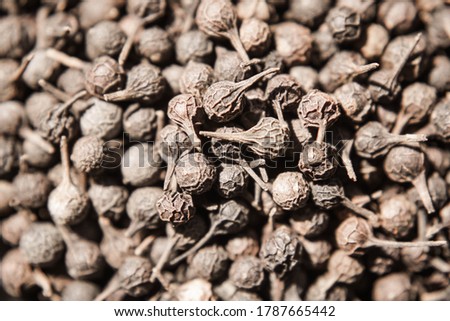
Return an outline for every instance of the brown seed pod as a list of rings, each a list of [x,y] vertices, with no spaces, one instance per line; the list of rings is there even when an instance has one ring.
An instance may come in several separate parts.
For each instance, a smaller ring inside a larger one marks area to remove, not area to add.
[[[128,13],[136,15],[144,19],[144,21],[148,21],[149,23],[163,16],[167,5],[166,0],[128,0],[126,9]]]
[[[185,191],[196,195],[204,193],[210,190],[216,178],[216,170],[203,153],[189,153],[181,156],[177,162],[174,171],[178,185]]]
[[[241,233],[229,239],[225,247],[227,251],[229,258],[234,261],[242,256],[248,256],[253,257],[257,255],[259,251],[259,244],[258,237],[253,230],[249,230]]]
[[[365,158],[376,158],[385,155],[396,145],[426,141],[427,139],[425,135],[416,135],[412,134],[402,135],[391,134],[380,122],[370,121],[358,129],[355,136],[354,146],[358,155]]]
[[[289,130],[286,124],[279,121],[278,119],[270,117],[263,117],[256,125],[246,131],[227,133],[222,133],[217,131],[213,132],[205,131],[200,131],[200,135],[218,139],[235,143],[247,144],[249,150],[261,157],[276,158],[284,155],[288,146],[289,140]]]
[[[229,261],[226,250],[221,246],[216,245],[212,245],[203,248],[198,251],[192,258],[189,262],[189,273],[191,273],[195,276],[210,281],[216,280],[222,277],[228,270],[229,265]]]
[[[136,51],[143,57],[147,58],[151,63],[159,65],[166,63],[172,60],[173,54],[173,48],[174,46],[167,32],[159,27],[151,27],[151,28],[142,30],[139,34],[139,40],[136,45]]]
[[[102,21],[87,30],[86,35],[86,53],[89,59],[92,60],[101,56],[109,56],[113,57],[117,56],[120,52],[125,43],[126,39],[126,35],[121,29],[118,23],[111,21]]]
[[[145,228],[152,229],[157,227],[160,225],[160,221],[156,203],[163,195],[163,190],[158,187],[143,187],[134,190],[129,196],[126,207],[127,213],[131,221],[127,231],[127,236],[133,236],[139,231]]]
[[[39,208],[45,205],[46,203],[52,188],[51,183],[45,174],[41,172],[34,172],[32,173],[20,173],[16,175],[13,181],[13,184],[15,192],[14,197],[12,201],[14,205],[15,204],[22,206],[26,208]]]
[[[308,92],[318,87],[318,73],[314,68],[307,66],[295,66],[290,68],[289,72],[290,76],[292,76],[298,84],[301,84],[301,86],[305,92]]]
[[[89,207],[89,200],[88,195],[72,182],[70,171],[70,164],[68,147],[66,138],[64,135],[61,139],[61,157],[63,169],[63,178],[60,184],[50,193],[47,205],[52,220],[58,225],[73,225],[82,221],[87,214]]]
[[[8,101],[0,103],[0,135],[15,135],[18,133],[19,129],[23,124],[26,116],[25,114],[25,110],[23,106],[20,102],[16,101]]]
[[[105,20],[113,20],[119,16],[119,8],[118,8],[122,1],[114,0],[105,0],[101,2],[94,0],[86,0],[82,2],[78,5],[80,25],[85,30],[86,30],[98,23]]]
[[[79,30],[79,24],[76,16],[62,11],[56,12],[50,15],[48,8],[44,7],[42,9],[38,10],[36,18],[37,39],[36,46],[38,48],[47,48],[51,47],[59,49],[65,46],[76,38]]]
[[[383,200],[380,204],[380,219],[381,227],[387,232],[397,238],[404,238],[410,234],[416,220],[417,208],[414,203],[409,200],[405,194],[398,194],[389,199]]]
[[[48,57],[45,50],[37,50],[32,53],[33,57],[29,62],[22,74],[22,79],[27,86],[35,90],[39,88],[38,82],[42,79],[47,80],[51,80],[54,78],[60,67],[60,63]]]
[[[379,301],[403,301],[410,300],[412,297],[411,283],[409,275],[405,273],[392,273],[388,275],[378,279],[374,282],[374,286],[372,292],[372,296],[374,300]]]
[[[123,80],[123,71],[117,62],[112,58],[108,56],[101,56],[96,58],[91,65],[84,66],[85,72],[85,86],[89,94],[108,100],[115,101],[112,99],[106,99],[105,97],[109,92],[113,92],[122,86]],[[114,93],[108,94],[113,96]]]
[[[255,18],[267,22],[275,20],[278,18],[276,10],[274,6],[267,1],[255,0],[237,0],[237,15],[240,20],[250,19],[251,18]]]
[[[224,81],[239,82],[250,77],[252,73],[250,66],[246,66],[239,56],[237,52],[233,51],[229,51],[222,47],[217,47],[215,48],[217,58],[214,62],[214,70],[217,81]]]
[[[0,177],[6,174],[11,173],[13,169],[17,166],[19,162],[20,146],[14,137],[11,137],[0,135]]]
[[[92,183],[88,191],[88,194],[94,209],[99,216],[104,216],[113,220],[118,221],[122,216],[125,211],[126,204],[129,194],[127,189],[123,186],[106,183],[100,182],[102,183]]]
[[[103,98],[107,101],[121,101],[138,100],[147,103],[152,103],[160,99],[165,89],[165,83],[159,68],[148,63],[142,63],[135,66],[127,73],[127,81],[125,89],[108,94],[103,95]]]
[[[374,105],[369,91],[363,86],[356,82],[349,82],[337,88],[333,94],[336,98],[340,104],[342,109],[347,117],[351,119],[354,123],[359,123],[363,122],[370,112],[374,109]]]
[[[196,211],[192,198],[190,194],[182,192],[166,192],[156,201],[156,208],[159,214],[160,220],[170,222],[175,225],[179,224],[183,224],[187,222],[194,216]]]
[[[222,163],[218,172],[217,176],[217,191],[219,194],[221,196],[228,199],[233,198],[238,195],[243,193],[247,189],[249,175],[241,165],[235,164],[230,164]]]
[[[73,163],[75,168],[80,172],[91,173],[99,172],[102,168],[103,160],[105,156],[104,151],[104,141],[100,139],[96,136],[84,136],[77,140],[73,147],[72,153],[70,158]]]
[[[450,97],[447,96],[437,103],[434,108],[430,116],[430,122],[434,128],[435,132],[434,134],[438,136],[442,141],[446,142],[450,141],[450,107],[449,109],[450,101]]]
[[[25,107],[26,115],[31,125],[36,128],[38,127],[40,123],[43,116],[56,105],[60,102],[52,95],[48,93],[44,92],[33,92],[27,99],[25,103]]]
[[[191,61],[200,62],[204,62],[210,58],[213,52],[214,47],[213,44],[204,33],[198,30],[191,30],[181,34],[179,38],[176,41],[175,47],[176,49],[176,57],[178,62],[184,65]]]
[[[333,176],[338,167],[337,150],[333,145],[325,142],[313,142],[311,143],[307,143],[303,145],[303,149],[300,155],[299,166],[300,171],[309,178],[314,181],[327,179]]]
[[[328,262],[328,271],[332,274],[337,275],[337,281],[342,283],[351,284],[355,283],[364,272],[364,267],[357,259],[353,258],[343,251],[341,250],[336,250],[331,256]]]
[[[145,141],[150,141],[155,139],[155,133],[157,128],[158,122],[158,112],[153,108],[140,108],[138,104],[133,104],[128,107],[123,116],[123,128],[125,133],[127,133],[132,140]]]
[[[432,63],[433,68],[430,71],[428,75],[428,84],[432,86],[440,92],[450,91],[450,61],[446,56],[442,55],[438,55],[433,58]]]
[[[341,7],[347,7],[351,8],[357,12],[360,16],[361,20],[364,22],[368,22],[372,20],[376,17],[377,9],[377,1],[375,0],[338,0],[336,4],[336,6]]]
[[[310,188],[308,184],[301,173],[295,172],[285,172],[278,175],[275,179],[272,185],[272,191],[274,202],[284,209],[289,211],[298,209],[305,206],[309,198]]]
[[[84,111],[79,120],[80,124],[81,132],[85,137],[90,135],[98,137],[100,139],[111,139],[117,136],[121,132],[122,114],[122,109],[117,105],[105,102],[97,98],[92,97],[87,103],[90,106]]]
[[[63,90],[66,93],[70,95],[74,95],[79,92],[85,89],[85,75],[82,70],[77,69],[73,68],[68,68],[58,77],[57,82],[57,86]]]
[[[289,19],[293,19],[301,24],[305,25],[311,28],[317,25],[318,22],[322,20],[323,16],[329,11],[331,5],[331,1],[329,0],[310,1],[306,0],[299,0],[297,1],[290,1],[290,6],[288,11],[286,12],[285,17]]]
[[[287,112],[291,112],[296,110],[301,100],[303,93],[303,89],[293,76],[285,74],[280,74],[272,77],[267,83],[266,89],[265,93],[267,98],[271,101],[274,108],[277,113],[279,119],[283,119],[280,113],[282,111]]]
[[[191,300],[198,301],[208,301],[212,300],[214,296],[212,290],[212,284],[201,278],[197,278],[186,282],[177,287],[175,291],[175,299],[179,301],[187,301]]]
[[[19,245],[20,240],[23,234],[29,229],[32,224],[36,219],[35,215],[27,210],[21,210],[14,214],[13,214],[1,221],[0,225],[0,229],[2,233],[2,240],[11,245],[15,246]]]
[[[422,151],[415,148],[404,146],[398,146],[391,149],[384,160],[384,170],[389,179],[399,183],[409,182],[413,184],[417,191],[428,213],[433,213],[435,210],[428,190],[425,173],[425,156]]]
[[[190,94],[195,96],[199,99],[201,99],[208,88],[215,80],[214,71],[209,65],[202,63],[193,61],[189,61],[186,67],[181,74],[181,78],[179,78],[179,84],[181,93],[186,94]]]
[[[188,94],[181,94],[174,97],[169,101],[167,111],[167,116],[176,124],[182,128],[184,132],[188,135],[191,140],[193,146],[199,149],[201,145],[201,141],[197,134],[195,128],[195,123],[204,121],[204,112],[202,107],[198,99],[194,95]]]
[[[229,0],[201,0],[196,12],[196,22],[199,29],[206,34],[218,38],[224,38],[229,40],[244,62],[249,62],[249,57],[243,46],[239,36],[236,23],[237,18],[234,6]]]
[[[15,59],[23,57],[34,45],[36,38],[36,31],[34,19],[25,16],[11,15],[5,15],[0,20],[0,32],[3,36],[0,43],[0,58],[11,58]]]
[[[326,20],[334,39],[339,43],[351,42],[357,40],[360,35],[361,26],[360,17],[359,13],[350,7],[342,6],[338,6],[331,9],[328,13]]]
[[[322,210],[317,209],[309,207],[307,207],[299,211],[294,212],[290,217],[290,225],[293,231],[304,237],[314,237],[320,235],[328,228],[330,217],[328,213]]]
[[[250,87],[267,75],[278,72],[279,68],[270,68],[260,73],[245,80],[235,83],[228,81],[220,81],[212,84],[206,91],[203,98],[203,106],[208,117],[212,120],[220,123],[227,122],[235,118],[240,114],[241,114],[245,106],[245,102],[243,93]]]
[[[75,280],[70,282],[67,286],[65,286],[61,294],[61,301],[92,301],[100,292],[99,286],[94,283],[86,281]]]
[[[384,1],[379,5],[378,14],[378,18],[390,32],[399,33],[406,33],[411,30],[416,20],[417,10],[413,2],[407,1],[398,1],[400,2],[392,1]]]
[[[51,223],[35,222],[29,228],[21,237],[19,246],[27,261],[32,265],[44,267],[54,266],[62,257],[65,248],[63,238],[55,226]]]
[[[319,29],[312,34],[313,40],[311,58],[312,62],[316,65],[320,66],[322,65],[339,50],[338,45],[333,36],[327,24],[324,23],[320,25]]]
[[[389,42],[389,34],[387,30],[383,26],[378,24],[372,23],[367,27],[365,31],[365,35],[362,37],[364,42],[360,44],[361,48],[359,50],[364,58],[370,61],[377,60],[382,55],[385,48]]]
[[[323,240],[319,240],[311,241],[301,237],[301,243],[308,257],[308,265],[314,269],[319,269],[323,268],[325,264],[329,259],[332,252],[332,245],[327,241]]]
[[[37,168],[48,169],[54,162],[55,158],[55,154],[49,151],[54,150],[53,146],[50,144],[47,146],[51,149],[45,148],[44,149],[42,144],[36,143],[33,138],[27,138],[23,141],[22,150],[23,148],[23,153],[25,157],[25,162],[30,165]]]
[[[265,54],[268,50],[271,44],[271,32],[268,24],[260,20],[254,18],[243,20],[239,30],[239,35],[244,48],[250,55],[257,56],[261,56]]]
[[[306,64],[310,59],[313,42],[313,38],[308,28],[294,22],[283,22],[274,26],[274,40],[277,53],[282,57],[287,66],[291,66],[301,64]]]
[[[302,251],[302,247],[290,229],[284,226],[281,226],[274,231],[262,245],[259,255],[262,261],[264,268],[269,271],[274,273],[281,278],[288,272],[292,270],[297,264]]]
[[[239,256],[232,264],[229,270],[229,277],[231,281],[237,287],[243,289],[251,289],[258,288],[262,283],[264,279],[264,273],[262,261],[258,258],[253,256]]]
[[[16,99],[21,93],[21,89],[17,82],[22,76],[30,62],[34,56],[34,53],[25,57],[21,65],[18,64],[15,60],[9,59],[0,59],[0,102],[5,102],[9,100]]]
[[[418,248],[414,248],[402,248],[400,252],[401,256],[401,260],[406,266],[409,271],[420,272],[430,266],[430,248],[426,247]]]
[[[181,93],[180,88],[179,79],[180,81],[180,76],[183,72],[184,71],[184,67],[174,64],[171,65],[167,67],[166,67],[162,70],[162,74],[167,84],[169,90],[171,94],[176,95]]]
[[[138,187],[151,185],[159,180],[160,168],[160,160],[156,153],[154,145],[146,143],[141,143],[130,146],[123,156],[121,166],[121,170],[123,183]]]

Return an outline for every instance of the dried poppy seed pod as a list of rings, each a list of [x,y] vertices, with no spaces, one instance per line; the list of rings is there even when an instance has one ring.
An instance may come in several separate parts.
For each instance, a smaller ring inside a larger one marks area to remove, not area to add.
[[[379,5],[378,14],[378,18],[390,32],[393,32],[398,34],[402,33],[406,33],[411,30],[416,20],[417,11],[416,7],[412,1],[384,1]]]
[[[201,0],[196,12],[196,23],[200,30],[210,36],[221,38],[225,38],[229,40],[234,48],[239,54],[241,58],[244,62],[249,62],[249,58],[247,53],[245,50],[239,37],[236,23],[237,18],[234,6],[229,0]]]
[[[80,123],[81,132],[84,136],[93,135],[105,140],[111,139],[117,136],[121,132],[122,114],[123,114],[122,109],[117,105],[105,102],[97,98],[93,97],[86,102],[89,106],[82,114],[79,121]]]
[[[302,251],[302,247],[290,229],[284,226],[281,226],[274,231],[262,245],[259,255],[263,263],[264,268],[269,271],[276,273],[277,276],[281,278],[288,272],[292,270],[297,264]]]
[[[118,23],[111,21],[103,21],[98,23],[94,26],[90,28],[86,33],[86,53],[89,59],[93,60],[98,57],[107,55],[112,57],[117,56],[120,52],[126,40],[126,35],[120,28]]]
[[[387,154],[391,148],[397,145],[402,144],[412,143],[426,141],[427,139],[425,135],[416,135],[412,134],[402,135],[397,135],[389,133],[387,129],[379,122],[371,121],[359,128],[355,135],[355,139],[354,143],[355,149],[358,155],[365,158],[376,158]]]
[[[165,83],[159,68],[148,63],[142,63],[135,66],[127,73],[127,80],[125,89],[108,94],[103,95],[103,98],[107,101],[121,101],[138,100],[147,103],[152,103],[160,99],[165,89]]]
[[[34,45],[36,38],[35,20],[24,16],[10,15],[2,16],[0,20],[0,32],[3,36],[0,42],[0,58],[11,58],[15,59],[23,57]]]
[[[74,166],[78,171],[88,173],[93,173],[97,172],[102,169],[103,161],[105,156],[104,151],[104,141],[95,136],[83,136],[75,142],[72,151],[70,158]]]
[[[73,183],[70,172],[70,164],[68,147],[66,138],[64,135],[61,139],[61,157],[63,169],[64,169],[63,178],[60,184],[50,193],[47,205],[52,220],[58,225],[73,225],[82,221],[87,214],[89,207],[89,199],[86,193]]]
[[[216,178],[216,170],[203,153],[190,153],[181,156],[177,162],[174,172],[178,185],[185,191],[196,195],[204,193],[210,190]]]
[[[258,258],[253,256],[240,256],[233,262],[229,270],[229,277],[232,283],[237,287],[243,289],[251,289],[258,288],[262,283],[264,279],[264,273],[262,261]]]
[[[26,208],[39,208],[46,205],[49,195],[52,189],[51,183],[47,176],[41,172],[34,172],[32,173],[20,173],[14,177],[13,183],[14,191],[14,196],[12,202],[13,204],[22,206]]]
[[[310,143],[305,143],[301,152],[298,167],[303,174],[314,181],[327,179],[333,176],[337,169],[338,165],[338,158],[337,149],[331,144],[324,142],[314,142]]]
[[[287,66],[292,66],[300,64],[305,64],[309,61],[311,54],[313,42],[313,38],[309,29],[303,26],[293,22],[283,22],[274,26],[274,40],[277,53],[282,57]]]
[[[130,195],[127,202],[126,210],[131,222],[126,233],[129,236],[133,236],[139,231],[145,228],[152,229],[157,227],[160,225],[160,221],[156,203],[163,195],[163,190],[158,187],[143,187],[134,190]]]
[[[317,236],[321,234],[328,228],[330,217],[328,213],[322,210],[317,209],[315,208],[307,207],[295,212],[291,215],[289,220],[292,230],[302,236],[307,237],[313,237]]]
[[[238,195],[243,193],[247,189],[249,175],[242,166],[235,164],[230,164],[222,163],[219,170],[217,175],[217,179],[216,183],[217,191],[221,196],[228,199],[233,198]]]
[[[254,18],[243,20],[239,30],[239,35],[245,50],[251,55],[256,56],[261,56],[265,54],[268,50],[271,44],[271,32],[268,24],[260,20]]]
[[[204,62],[209,59],[213,52],[214,47],[212,41],[202,32],[198,30],[191,30],[181,34],[179,38],[177,39],[175,44],[177,61],[184,65],[191,61],[200,62]]]
[[[161,169],[160,166],[161,165],[160,160],[156,152],[154,145],[146,143],[141,143],[130,146],[124,154],[122,158],[121,171],[123,179],[123,183],[138,187],[151,185],[157,182],[159,179]]]
[[[290,6],[288,11],[286,12],[285,17],[289,19],[292,19],[298,22],[311,28],[316,26],[330,8],[331,4],[331,0],[320,0],[316,1],[302,0],[298,0],[296,1],[290,1]]]
[[[360,14],[350,7],[341,6],[337,6],[330,10],[326,18],[326,22],[329,27],[334,39],[339,43],[351,42],[357,40],[360,35]]]
[[[198,251],[192,258],[189,262],[189,269],[188,273],[191,273],[195,276],[210,281],[216,280],[220,278],[228,271],[229,261],[227,253],[222,246],[215,245],[211,245],[203,248]]]
[[[258,237],[254,231],[250,230],[251,231],[246,231],[239,234],[229,239],[225,247],[228,253],[228,257],[233,261],[237,260],[240,256],[248,256],[253,257],[257,255],[259,251],[259,244]]]
[[[100,292],[99,286],[92,282],[75,280],[71,282],[66,286],[65,286],[61,294],[61,301],[92,301]]]
[[[337,88],[333,94],[336,98],[340,104],[342,109],[348,118],[357,123],[363,122],[370,112],[374,109],[374,105],[370,93],[366,87],[361,86],[358,82],[349,82]]]
[[[384,170],[387,176],[392,180],[399,183],[409,182],[413,184],[419,194],[422,201],[428,213],[432,213],[435,211],[429,192],[427,185],[425,173],[425,156],[422,151],[415,148],[403,146],[398,146],[391,149],[384,160]]]
[[[191,195],[187,193],[183,192],[166,192],[156,201],[156,208],[159,214],[160,220],[170,222],[175,225],[182,224],[188,222],[195,214],[196,210]]]
[[[206,91],[212,84],[215,80],[214,70],[210,66],[206,64],[193,61],[189,61],[186,67],[183,71],[179,80],[179,84],[181,93],[186,94],[190,94],[195,96],[201,100]]]
[[[412,287],[409,275],[405,273],[392,273],[377,279],[374,283],[374,287],[372,291],[372,296],[374,300],[379,301],[404,301],[412,299],[411,287]]]
[[[136,51],[143,57],[147,58],[151,63],[159,65],[168,62],[172,59],[173,53],[173,44],[170,38],[168,33],[164,30],[158,27],[151,27],[151,28],[142,30],[139,34],[139,40],[136,46]]]
[[[54,266],[61,258],[65,248],[63,238],[55,226],[51,223],[35,222],[30,227],[22,236],[19,245],[20,249],[29,263],[33,265],[45,267]]]
[[[285,172],[278,175],[275,179],[272,185],[272,192],[274,201],[281,207],[285,210],[295,210],[305,206],[309,198],[310,188],[308,184],[301,173],[295,172]]]
[[[197,134],[195,128],[195,123],[200,122],[204,119],[204,112],[202,107],[198,99],[194,96],[190,94],[182,94],[174,97],[169,101],[167,111],[167,115],[172,121],[183,129],[190,138],[194,147],[199,149],[201,145],[201,141]]]
[[[203,98],[203,106],[208,117],[212,120],[220,123],[227,122],[237,117],[243,110],[245,102],[243,93],[250,87],[260,80],[265,76],[278,72],[279,68],[270,68],[260,73],[245,80],[235,83],[228,81],[220,81],[212,84],[206,91]]]
[[[113,220],[118,221],[122,216],[125,211],[126,203],[129,195],[128,191],[125,187],[118,185],[110,184],[100,182],[102,183],[92,183],[88,191],[88,194],[92,204],[96,212],[100,216],[104,216]]]
[[[384,200],[380,203],[380,224],[382,228],[396,238],[403,238],[409,235],[415,223],[416,219],[417,208],[414,203],[409,200],[404,194],[394,195],[392,198]]]

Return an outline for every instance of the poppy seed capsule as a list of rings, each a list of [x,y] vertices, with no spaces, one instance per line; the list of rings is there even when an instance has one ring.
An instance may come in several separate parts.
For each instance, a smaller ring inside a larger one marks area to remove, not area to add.
[[[186,154],[181,157],[176,164],[174,172],[179,186],[185,191],[196,195],[204,193],[210,190],[216,178],[216,170],[203,153],[190,153],[190,154]]]
[[[89,59],[93,60],[98,57],[103,56],[108,56],[113,57],[118,55],[126,41],[126,37],[125,33],[121,30],[118,23],[111,21],[103,21],[98,23],[94,26],[89,29],[86,33],[86,53]]]
[[[102,168],[103,160],[105,156],[104,151],[104,141],[95,136],[84,136],[77,140],[73,147],[72,153],[70,158],[74,164],[75,168],[81,172],[90,173],[98,172]]]
[[[275,202],[285,210],[295,210],[305,206],[309,198],[310,188],[308,184],[301,173],[295,172],[286,172],[278,175],[273,183],[272,190],[273,198]]]

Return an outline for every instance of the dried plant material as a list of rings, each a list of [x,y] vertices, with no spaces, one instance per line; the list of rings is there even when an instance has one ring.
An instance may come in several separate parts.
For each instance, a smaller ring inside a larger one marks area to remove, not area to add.
[[[134,190],[130,195],[127,202],[126,209],[127,214],[130,218],[131,222],[127,230],[127,236],[132,236],[144,228],[153,229],[159,226],[160,222],[156,202],[162,197],[163,193],[162,189],[158,187],[142,187]]]
[[[416,20],[417,10],[413,2],[407,1],[394,2],[390,1],[383,1],[380,5],[378,12],[378,17],[384,25],[388,30],[397,33],[405,33],[411,30]]]
[[[75,280],[71,282],[66,286],[64,288],[61,294],[61,301],[92,301],[100,292],[100,287],[93,283],[92,282]]]
[[[241,256],[234,261],[229,270],[229,274],[231,282],[237,287],[243,289],[253,289],[259,287],[262,283],[264,279],[264,272],[261,260],[256,257],[252,256]]]
[[[282,208],[285,210],[296,210],[300,208],[305,206],[309,198],[310,188],[306,181],[301,173],[295,172],[285,172],[278,175],[274,181],[272,185],[272,192],[274,201]]]
[[[277,53],[282,57],[284,62],[289,66],[308,63],[311,56],[313,38],[309,29],[301,25],[294,22],[283,22],[274,26],[274,40]]]
[[[121,218],[123,213],[125,212],[125,208],[129,193],[125,187],[118,185],[100,182],[101,183],[92,183],[88,191],[88,194],[94,209],[99,216],[104,216],[112,219],[117,221]]]
[[[350,7],[342,6],[337,6],[330,10],[326,18],[326,22],[329,27],[334,39],[339,43],[349,42],[354,41],[358,39],[360,35],[360,18],[359,13]]]
[[[176,52],[176,57],[179,62],[184,65],[191,61],[198,62],[205,62],[212,55],[214,47],[212,41],[202,32],[198,30],[191,30],[181,34],[179,38],[177,39],[175,44]]]
[[[378,279],[375,282],[372,295],[373,295],[374,300],[381,301],[403,301],[410,300],[412,295],[411,283],[410,278],[406,273],[392,273]]]
[[[354,123],[361,123],[367,118],[369,113],[372,112],[375,106],[374,105],[369,91],[363,86],[356,82],[349,82],[339,87],[334,91],[334,95],[340,104],[342,109],[347,117],[351,119]]]
[[[380,219],[381,227],[396,238],[403,238],[409,235],[414,225],[416,217],[417,207],[405,195],[399,194],[380,203]]]
[[[219,194],[226,199],[230,199],[244,193],[247,187],[249,179],[249,175],[243,166],[236,164],[232,164],[222,163],[219,170],[217,175],[216,188]]]
[[[45,205],[50,197],[52,188],[51,183],[45,174],[41,172],[27,173],[29,172],[16,175],[13,181],[14,192],[14,196],[11,202],[11,205],[19,205],[26,208],[39,208]]]
[[[156,207],[159,214],[160,220],[170,222],[175,225],[186,223],[188,221],[195,215],[196,210],[194,206],[193,200],[191,195],[187,193],[181,192],[166,192],[156,201]]]
[[[216,169],[202,153],[189,153],[180,157],[175,167],[174,172],[178,185],[185,191],[194,194],[201,194],[206,192],[211,189],[213,184],[216,179]]]
[[[290,220],[290,224],[294,232],[295,232],[302,236],[309,237],[315,237],[321,235],[327,228],[329,224],[330,218],[327,212],[313,208],[307,207],[303,209],[295,212],[291,215]]]
[[[0,228],[2,235],[2,240],[11,245],[15,246],[19,245],[20,240],[27,230],[31,227],[33,222],[37,219],[35,215],[27,210],[21,210],[14,214],[13,214],[1,221]]]
[[[301,152],[298,166],[301,172],[310,179],[314,181],[322,180],[330,178],[335,174],[338,166],[337,150],[333,145],[323,142],[313,142],[303,144],[303,151]]]
[[[227,253],[222,246],[212,245],[213,246],[208,246],[201,249],[193,256],[189,263],[190,274],[191,273],[196,276],[209,281],[213,281],[222,277],[228,270],[229,262]]]
[[[268,24],[260,20],[254,18],[243,20],[239,30],[239,35],[244,48],[250,55],[257,56],[261,56],[268,51],[271,44],[271,32]]]
[[[159,156],[158,158],[156,152],[154,145],[146,143],[141,143],[130,146],[125,152],[122,158],[121,169],[123,183],[138,187],[151,185],[159,180],[160,166]]]
[[[84,136],[92,135],[105,140],[111,139],[118,136],[122,129],[122,117],[123,111],[119,106],[114,104],[105,102],[97,98],[92,98],[87,101],[89,107],[84,111],[79,120],[81,132]]]
[[[139,34],[139,40],[136,45],[136,51],[143,57],[147,58],[151,63],[159,65],[166,63],[172,60],[173,52],[173,44],[170,38],[168,33],[164,30],[158,27],[153,27],[146,29],[142,30]]]

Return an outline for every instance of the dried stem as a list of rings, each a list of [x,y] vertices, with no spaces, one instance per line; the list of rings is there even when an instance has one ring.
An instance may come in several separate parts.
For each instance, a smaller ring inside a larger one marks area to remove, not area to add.
[[[179,234],[175,236],[169,239],[169,243],[166,247],[163,253],[155,266],[152,270],[152,273],[150,278],[150,282],[153,283],[154,282],[156,278],[160,279],[162,269],[169,259],[173,249],[175,248],[180,238]]]
[[[51,283],[48,277],[43,273],[41,269],[36,267],[33,272],[33,278],[36,284],[42,289],[42,293],[45,297],[50,298],[53,296],[53,291]]]
[[[46,55],[50,58],[59,62],[67,67],[82,70],[84,70],[90,66],[90,64],[83,61],[82,60],[75,57],[72,57],[60,51],[56,50],[52,48],[48,48],[46,51]]]
[[[351,200],[346,197],[342,197],[341,204],[353,212],[365,218],[369,221],[371,225],[375,227],[379,227],[380,225],[379,219],[378,215],[373,212],[362,207],[360,207],[354,204]]]
[[[345,144],[343,150],[342,148],[342,153],[341,157],[345,167],[348,176],[351,180],[355,182],[357,181],[357,177],[352,164],[350,155],[353,147],[354,141],[354,139],[350,140],[345,141]]]
[[[445,246],[447,245],[447,241],[423,241],[407,242],[403,242],[379,239],[373,236],[369,237],[368,241],[364,244],[364,247],[369,247],[376,246],[388,248],[402,248],[409,247],[407,248],[416,247],[432,247]]]
[[[356,77],[357,76],[371,71],[379,67],[379,64],[377,63],[372,63],[364,65],[358,66],[357,66],[352,73],[352,78]]]
[[[250,62],[249,56],[243,46],[238,33],[237,27],[234,26],[234,27],[227,31],[224,35],[225,36],[229,39],[232,45],[238,53],[243,62],[246,63]]]
[[[434,213],[435,211],[433,204],[427,185],[425,171],[424,169],[412,182],[412,183],[416,189],[419,194],[420,197],[425,208],[429,214]]]
[[[239,162],[242,167],[249,175],[264,191],[268,191],[269,189],[268,185],[259,177],[245,160],[242,160]]]
[[[34,53],[33,52],[25,56],[17,70],[10,76],[10,82],[14,82],[20,79],[20,78],[25,71],[28,65],[34,57]]]
[[[52,154],[56,151],[53,145],[44,139],[38,134],[32,130],[28,127],[21,127],[18,133],[21,138],[26,139],[27,139],[47,152],[47,153]]]
[[[68,183],[69,184],[73,184],[72,179],[70,173],[70,165],[69,152],[67,140],[66,136],[62,136],[61,139],[60,143],[61,155],[61,161],[63,169],[63,177],[62,182]]]
[[[97,301],[103,301],[120,289],[121,287],[117,273],[116,273],[111,279],[106,286],[103,291],[99,294],[97,296],[94,300]]]
[[[41,88],[49,93],[59,100],[65,102],[69,100],[70,100],[71,96],[63,91],[57,88],[43,79],[39,79],[38,83]]]

